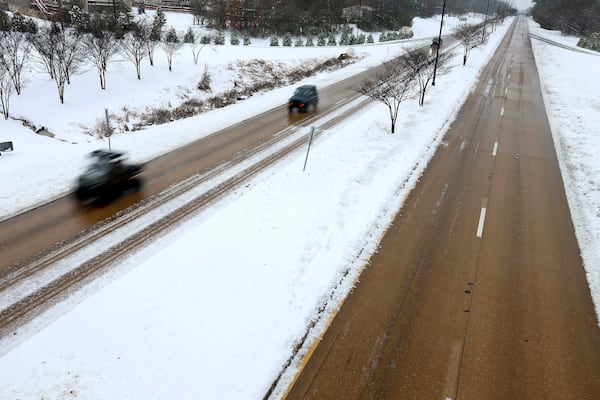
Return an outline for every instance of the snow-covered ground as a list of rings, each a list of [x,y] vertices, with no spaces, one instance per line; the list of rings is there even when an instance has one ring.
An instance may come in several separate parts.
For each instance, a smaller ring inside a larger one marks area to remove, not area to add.
[[[600,149],[600,81],[597,76],[600,66],[600,53],[588,51],[570,51],[532,39],[532,43],[541,81],[544,100],[553,134],[567,196],[574,224],[597,314],[600,315],[600,161],[598,157]],[[530,20],[530,32],[568,46],[575,47],[579,39],[571,36],[563,36],[560,32],[543,30],[534,22]]]
[[[390,136],[386,106],[375,103],[339,126],[323,131],[311,150],[306,172],[302,172],[305,152],[299,151],[261,174],[238,191],[125,261],[118,269],[0,343],[0,399],[104,399],[195,399],[200,398],[261,399],[288,359],[296,342],[302,337],[322,306],[327,307],[312,336],[341,299],[346,295],[385,228],[420,174],[509,25],[509,20],[493,34],[487,46],[474,49],[465,68],[459,51],[450,75],[438,76],[435,87],[430,88],[423,109],[411,100],[402,105],[396,134]],[[66,91],[66,105],[59,105],[55,87],[32,76],[22,96],[12,100],[11,110],[54,132],[57,140],[39,136],[14,122],[0,121],[0,141],[13,140],[16,151],[0,156],[0,215],[8,216],[68,190],[88,152],[107,143],[78,133],[77,123],[92,124],[103,116],[105,106],[111,113],[125,106],[140,109],[161,99],[174,102],[183,87],[194,87],[207,63],[215,81],[225,82],[219,71],[231,61],[245,57],[263,58],[294,64],[305,58],[337,56],[342,48],[273,48],[257,43],[250,48],[225,46],[202,50],[209,54],[196,67],[183,49],[170,76],[163,61],[142,70],[142,82],[136,82],[132,65],[122,64],[110,70],[106,94],[95,87],[95,72],[80,76]],[[573,212],[595,300],[599,304],[598,272],[600,264],[593,241],[582,241],[581,235],[598,238],[599,164],[579,156],[598,152],[591,128],[598,126],[598,82],[590,77],[599,68],[600,57],[583,55],[571,64],[571,52],[534,43],[544,88],[565,176]],[[236,121],[281,104],[295,85],[254,96],[228,108],[133,133],[115,134],[112,147],[126,150],[136,160],[146,160]],[[307,80],[322,87],[377,64],[411,46],[426,42],[437,33],[439,21],[415,21],[415,41],[356,47],[353,52],[364,55],[362,61],[337,72],[320,74]],[[570,139],[574,119],[579,121],[578,136]],[[571,114],[570,120],[555,115]],[[161,79],[145,80],[153,74]]]

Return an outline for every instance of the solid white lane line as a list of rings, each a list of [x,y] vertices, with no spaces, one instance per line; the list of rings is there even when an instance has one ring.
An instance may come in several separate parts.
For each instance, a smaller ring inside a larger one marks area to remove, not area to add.
[[[482,208],[481,210],[479,222],[476,235],[479,239],[480,238],[482,237],[485,219],[486,213],[486,208]]]
[[[494,144],[492,156],[495,157],[496,157],[498,148],[498,143],[497,140]]]

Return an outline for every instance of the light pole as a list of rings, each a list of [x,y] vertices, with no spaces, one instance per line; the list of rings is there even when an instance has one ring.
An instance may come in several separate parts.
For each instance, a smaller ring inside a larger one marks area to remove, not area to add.
[[[434,66],[434,70],[432,82],[432,86],[435,86],[435,81],[436,77],[437,67],[439,55],[439,50],[441,46],[442,41],[441,38],[443,25],[444,17],[445,12],[446,0],[444,0],[443,3],[442,15],[441,20],[439,33],[438,40],[438,44],[436,50],[436,56]]]
[[[487,0],[487,4],[485,16],[484,23],[483,31],[482,36],[482,44],[485,40],[486,31],[487,27],[486,27],[488,15],[489,9],[489,4],[490,0]]]

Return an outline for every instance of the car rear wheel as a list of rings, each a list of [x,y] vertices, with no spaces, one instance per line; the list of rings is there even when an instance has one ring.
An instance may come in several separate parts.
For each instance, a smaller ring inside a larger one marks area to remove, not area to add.
[[[139,192],[141,189],[142,185],[142,181],[138,178],[133,178],[128,181],[126,189],[126,192],[132,193]]]

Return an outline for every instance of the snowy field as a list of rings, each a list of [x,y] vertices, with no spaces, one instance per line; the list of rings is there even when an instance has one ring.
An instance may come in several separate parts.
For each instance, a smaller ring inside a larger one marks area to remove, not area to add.
[[[600,152],[600,81],[597,77],[597,73],[600,69],[600,53],[572,51],[531,39],[541,80],[544,100],[553,134],[567,196],[574,224],[597,314],[600,315],[600,161],[598,156]],[[574,48],[579,40],[575,37],[564,36],[559,32],[542,30],[537,23],[530,21],[530,32]]]
[[[390,220],[416,181],[509,25],[509,20],[492,35],[488,45],[473,50],[465,68],[459,47],[451,74],[437,77],[436,86],[430,88],[423,109],[411,100],[402,105],[396,134],[390,136],[386,106],[374,104],[338,127],[322,132],[312,149],[306,172],[302,172],[305,152],[297,152],[251,181],[247,186],[132,257],[113,272],[0,343],[0,399],[196,399],[200,398],[261,399],[290,356],[295,343],[302,337],[322,306],[327,307],[312,334],[316,334],[336,305],[347,294]],[[0,156],[0,179],[10,192],[0,192],[0,216],[8,216],[68,191],[88,151],[107,145],[103,140],[80,134],[79,124],[93,125],[108,107],[111,113],[126,107],[141,109],[161,100],[175,102],[180,88],[194,86],[207,63],[216,81],[227,82],[218,72],[238,57],[259,57],[293,65],[305,58],[337,56],[341,48],[273,48],[257,43],[250,48],[227,46],[214,48],[196,67],[183,49],[171,75],[164,60],[143,68],[141,82],[135,82],[133,66],[123,63],[109,70],[107,92],[100,92],[94,71],[77,77],[81,85],[67,88],[65,105],[59,105],[55,87],[32,76],[23,93],[28,99],[12,98],[11,111],[55,132],[56,139],[38,136],[13,121],[0,121],[0,141],[13,140],[16,151]],[[591,130],[599,124],[598,83],[589,77],[600,67],[600,56],[578,54],[573,62],[571,52],[534,42],[548,108],[578,234],[596,304],[600,304],[598,281],[599,259],[597,254],[600,211],[598,187],[599,165],[582,154],[598,154],[599,147]],[[169,149],[282,103],[297,84],[255,96],[222,110],[133,133],[116,134],[112,139],[114,148],[126,150],[136,161],[145,161]],[[323,87],[366,69],[413,46],[427,43],[439,28],[439,20],[415,21],[415,40],[353,48],[363,60],[340,71],[320,74],[306,81]],[[539,31],[532,25],[537,34],[554,37],[552,32]],[[158,79],[146,81],[154,73]]]

